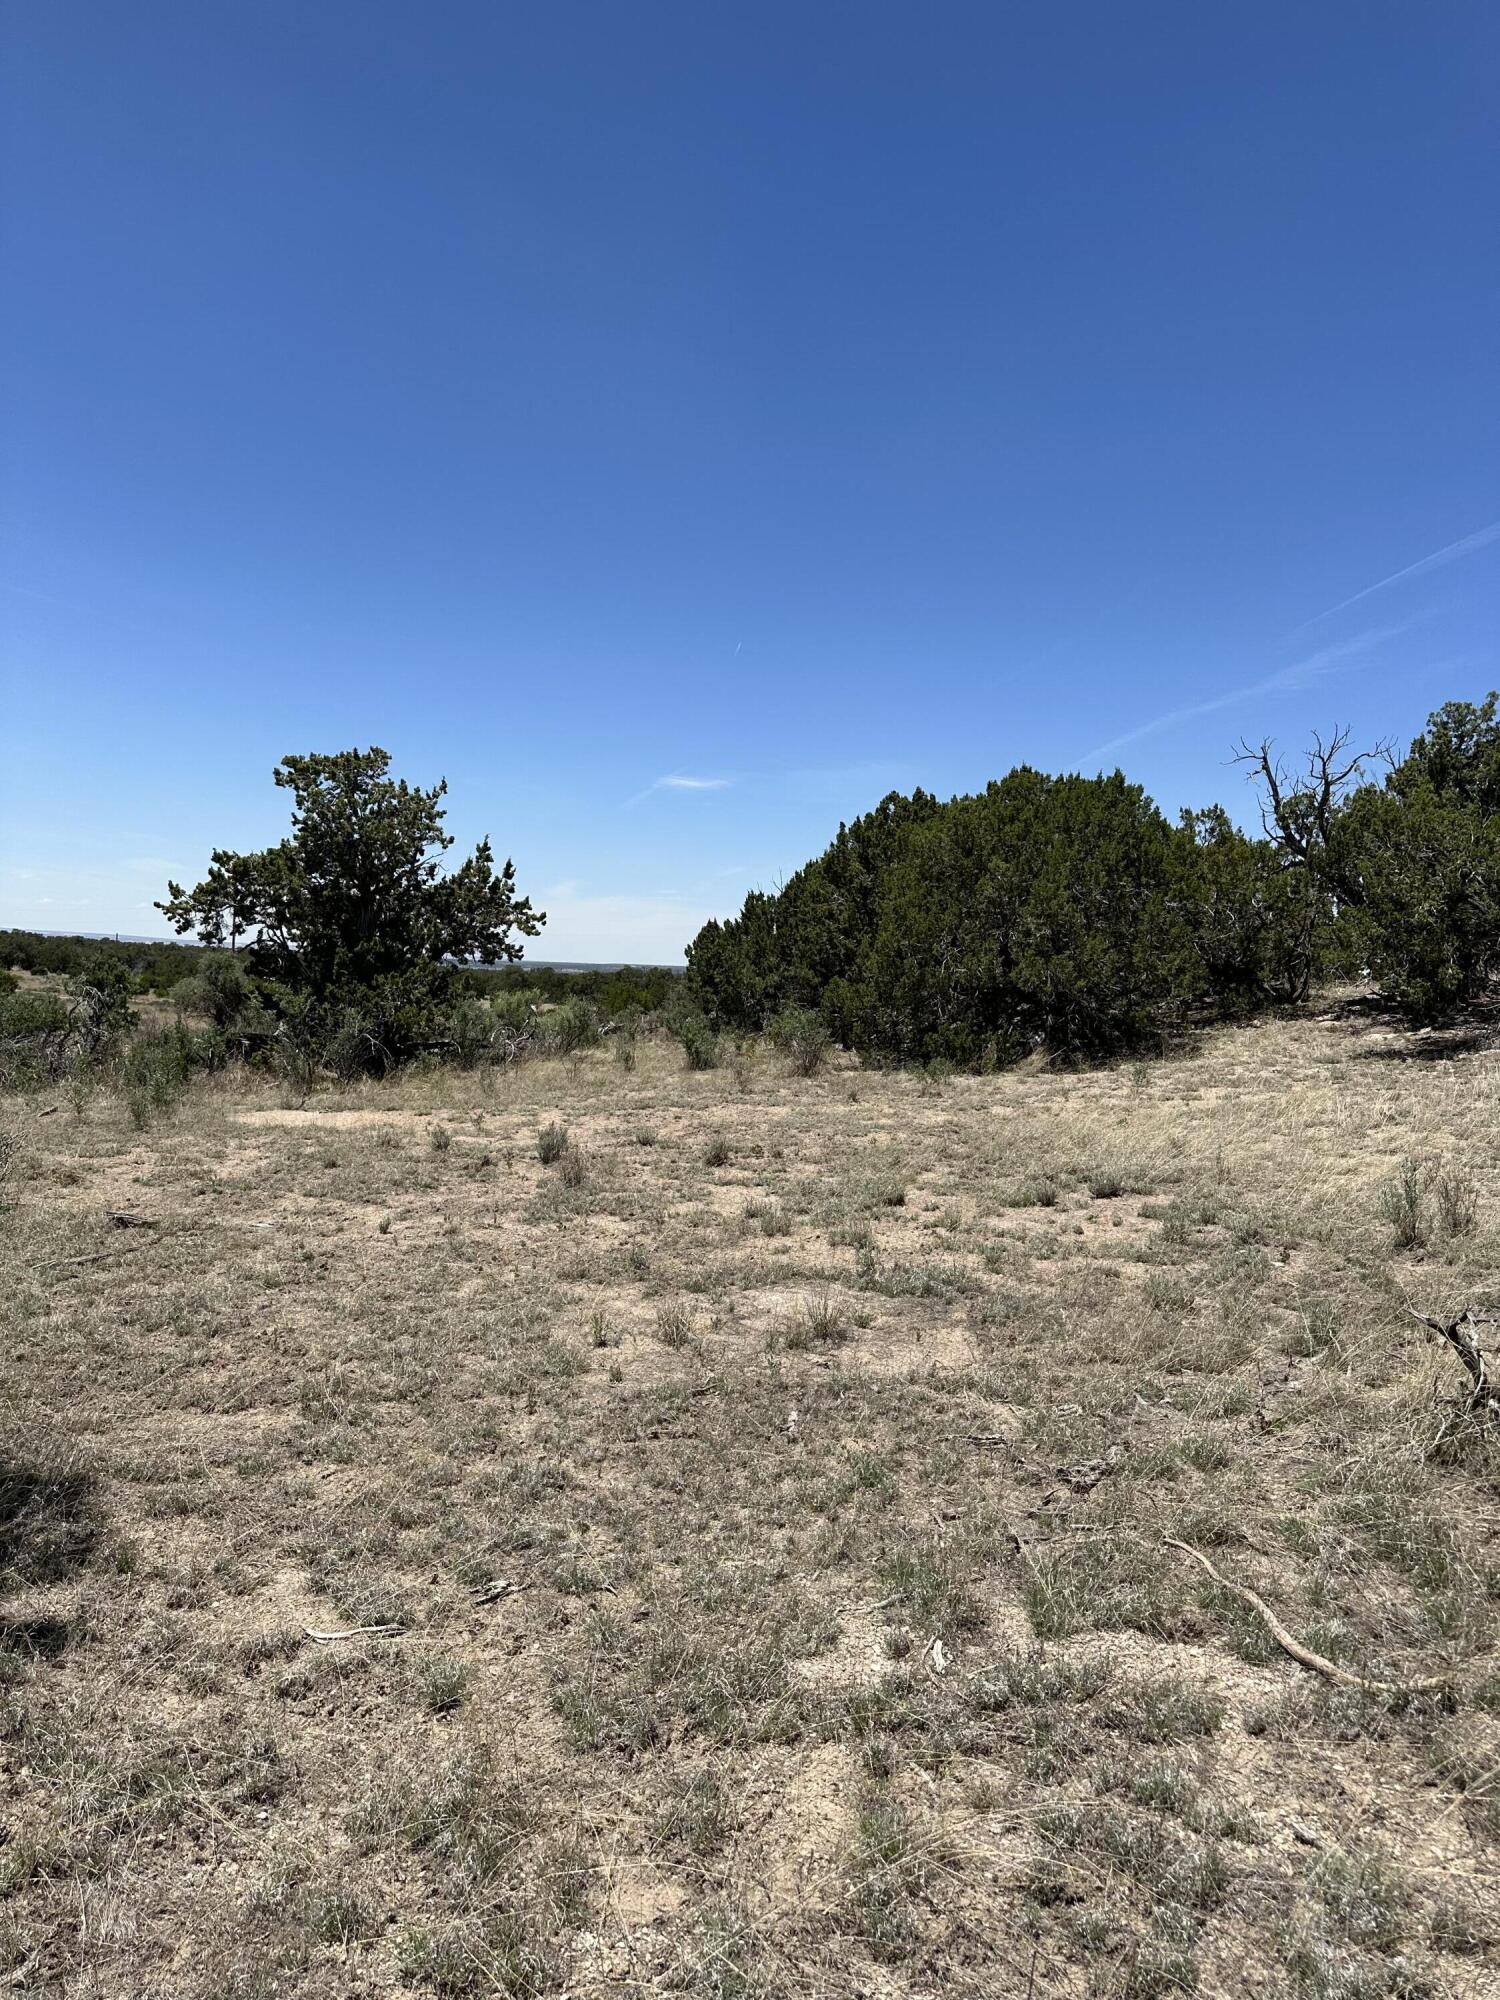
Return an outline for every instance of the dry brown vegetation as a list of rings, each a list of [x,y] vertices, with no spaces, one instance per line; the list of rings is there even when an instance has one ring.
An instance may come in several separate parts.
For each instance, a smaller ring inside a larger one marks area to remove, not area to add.
[[[4,1107],[5,1398],[0,1453],[0,1967],[14,1990],[75,1995],[502,1994],[775,1996],[1280,1994],[1318,2000],[1495,1993],[1500,1829],[1500,1449],[1442,1402],[1462,1387],[1457,1362],[1406,1315],[1495,1300],[1500,1055],[1394,1029],[1353,1007],[1216,1035],[1195,1052],[1151,1067],[945,1080],[835,1068],[805,1079],[764,1051],[691,1073],[675,1045],[643,1040],[630,1070],[602,1050],[504,1072],[430,1073],[288,1105],[267,1081],[221,1076],[144,1134],[111,1097]],[[1319,1655],[1384,1683],[1452,1676],[1442,1692],[1388,1697],[1307,1671],[1165,1537],[1191,1544]]]

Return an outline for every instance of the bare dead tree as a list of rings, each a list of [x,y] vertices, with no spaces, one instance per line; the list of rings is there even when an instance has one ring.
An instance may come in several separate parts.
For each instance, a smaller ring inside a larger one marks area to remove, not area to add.
[[[1260,787],[1260,816],[1264,834],[1294,863],[1308,868],[1318,865],[1328,850],[1338,810],[1351,788],[1361,780],[1368,765],[1391,757],[1391,746],[1384,740],[1365,750],[1350,751],[1351,727],[1339,726],[1328,737],[1316,733],[1299,772],[1275,756],[1270,738],[1254,746],[1242,738],[1233,761],[1250,766],[1252,781]],[[1344,900],[1352,900],[1351,885],[1339,884]]]

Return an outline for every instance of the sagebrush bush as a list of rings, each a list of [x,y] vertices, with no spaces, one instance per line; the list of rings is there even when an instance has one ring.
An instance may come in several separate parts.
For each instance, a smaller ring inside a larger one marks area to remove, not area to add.
[[[543,1165],[553,1165],[569,1151],[570,1138],[566,1127],[556,1121],[552,1121],[539,1132],[536,1144],[537,1155]]]
[[[1475,1233],[1478,1217],[1478,1187],[1472,1176],[1460,1166],[1450,1166],[1440,1170],[1433,1178],[1433,1193],[1442,1230],[1449,1236],[1466,1236]]]
[[[567,1002],[538,1017],[537,1030],[539,1041],[548,1053],[566,1054],[599,1045],[601,1024],[597,1010],[585,1000]]]
[[[690,1013],[682,1017],[676,1026],[677,1037],[684,1051],[688,1069],[696,1071],[708,1071],[717,1068],[720,1058],[719,1038],[702,1014]]]
[[[768,1032],[773,1046],[783,1055],[794,1072],[805,1077],[815,1075],[824,1065],[832,1046],[832,1038],[822,1018],[812,1008],[785,1008],[771,1022]]]
[[[180,1022],[161,1032],[140,1034],[130,1043],[121,1062],[121,1078],[127,1105],[133,1123],[140,1129],[174,1109],[186,1092],[194,1069],[210,1067],[218,1045],[211,1038],[200,1038]]]
[[[1399,1249],[1420,1248],[1427,1240],[1426,1178],[1419,1162],[1409,1157],[1401,1162],[1396,1174],[1382,1190],[1380,1200],[1381,1213],[1391,1229],[1394,1248]]]

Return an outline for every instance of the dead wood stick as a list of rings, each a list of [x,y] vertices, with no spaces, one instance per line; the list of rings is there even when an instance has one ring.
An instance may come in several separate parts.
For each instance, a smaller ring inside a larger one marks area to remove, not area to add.
[[[322,1643],[345,1641],[363,1636],[403,1636],[407,1628],[397,1624],[384,1623],[366,1625],[342,1631],[327,1632],[304,1627],[305,1636],[311,1640]]]
[[[126,1255],[147,1247],[154,1239],[147,1237],[138,1242],[126,1243],[93,1253],[75,1257],[49,1260],[37,1267],[41,1270],[56,1270],[76,1267],[109,1260]]]
[[[153,1245],[159,1246],[185,1235],[197,1233],[203,1225],[189,1221],[160,1234],[153,1233],[159,1226],[154,1222],[147,1225],[147,1232],[135,1240],[118,1243],[95,1252],[73,1257],[45,1260],[35,1267],[38,1272],[74,1268],[133,1254]]]
[[[1299,1664],[1336,1683],[1384,1696],[1393,1696],[1442,1691],[1451,1684],[1451,1676],[1432,1677],[1401,1684],[1372,1679],[1351,1672],[1304,1646],[1293,1636],[1255,1592],[1222,1576],[1206,1556],[1190,1545],[1171,1537],[1163,1537],[1165,1544],[1193,1559],[1215,1583],[1242,1601],[1257,1614],[1280,1647]]]
[[[1411,1317],[1449,1343],[1458,1355],[1472,1382],[1467,1408],[1472,1413],[1481,1413],[1491,1418],[1500,1417],[1500,1406],[1489,1378],[1487,1361],[1474,1329],[1490,1322],[1467,1307],[1455,1320],[1445,1322],[1408,1308]]]

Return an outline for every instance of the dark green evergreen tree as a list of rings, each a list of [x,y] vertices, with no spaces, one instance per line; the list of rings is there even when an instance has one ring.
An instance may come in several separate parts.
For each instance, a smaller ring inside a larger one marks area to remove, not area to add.
[[[207,877],[189,892],[174,882],[160,907],[177,930],[215,948],[245,940],[249,967],[308,1035],[335,1034],[345,1049],[361,1052],[356,1066],[386,1068],[434,1037],[433,1012],[453,998],[456,966],[514,961],[522,955],[518,937],[536,935],[546,919],[517,893],[512,862],[497,870],[488,839],[456,868],[445,872],[441,858],[453,841],[443,828],[445,781],[426,791],[390,777],[388,752],[376,748],[325,755],[289,756],[275,769],[275,783],[293,794],[292,833],[277,846],[252,854],[215,851]]]

